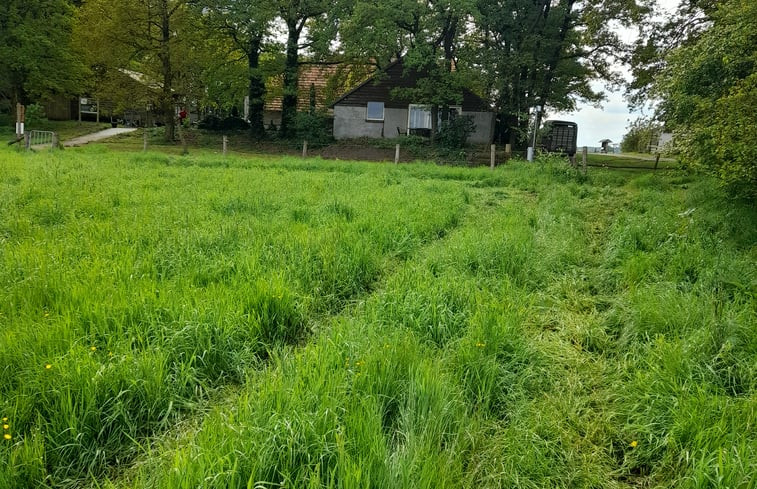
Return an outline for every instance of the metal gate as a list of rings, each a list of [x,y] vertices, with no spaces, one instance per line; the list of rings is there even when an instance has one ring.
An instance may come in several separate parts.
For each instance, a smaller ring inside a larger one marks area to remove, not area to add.
[[[40,131],[34,130],[26,133],[25,136],[25,145],[27,150],[32,149],[44,149],[48,148],[53,149],[57,146],[58,140],[56,133],[49,131]]]

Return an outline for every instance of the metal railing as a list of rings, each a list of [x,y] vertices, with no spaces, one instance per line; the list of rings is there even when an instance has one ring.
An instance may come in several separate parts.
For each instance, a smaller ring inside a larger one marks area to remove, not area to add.
[[[45,149],[48,147],[54,150],[58,142],[58,138],[56,133],[49,131],[41,131],[33,130],[25,133],[25,146],[27,150],[32,149]]]

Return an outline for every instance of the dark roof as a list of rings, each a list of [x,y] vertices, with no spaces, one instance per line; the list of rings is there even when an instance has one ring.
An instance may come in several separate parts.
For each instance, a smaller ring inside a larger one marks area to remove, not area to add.
[[[392,91],[397,88],[414,88],[418,79],[424,76],[413,70],[405,70],[400,59],[391,64],[381,72],[377,72],[367,80],[335,101],[332,106],[340,105],[347,106],[366,106],[368,102],[376,102],[383,101],[387,108],[405,108],[414,101],[402,96],[393,96]],[[481,98],[469,90],[464,88],[462,92],[462,111],[490,111],[491,107]]]

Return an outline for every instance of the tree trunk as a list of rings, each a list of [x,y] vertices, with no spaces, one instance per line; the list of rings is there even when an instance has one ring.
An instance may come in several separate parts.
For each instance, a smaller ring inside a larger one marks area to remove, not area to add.
[[[250,137],[255,140],[265,137],[264,114],[264,107],[265,85],[263,76],[259,69],[259,62],[262,40],[262,36],[255,35],[251,37],[247,54],[248,58],[249,76],[249,88],[248,93],[249,97]]]
[[[175,133],[175,122],[173,93],[173,75],[171,63],[170,48],[170,17],[168,0],[162,0],[161,7],[161,40],[160,44],[161,50],[159,56],[161,64],[163,83],[160,100],[160,110],[164,120],[165,128],[165,140],[171,143],[174,139]]]
[[[288,33],[284,74],[284,82],[282,102],[282,118],[280,130],[282,137],[287,138],[293,137],[295,132],[295,122],[297,109],[298,93],[298,74],[299,62],[298,57],[299,39],[301,28],[296,21],[287,21]],[[300,25],[305,25],[303,21]]]

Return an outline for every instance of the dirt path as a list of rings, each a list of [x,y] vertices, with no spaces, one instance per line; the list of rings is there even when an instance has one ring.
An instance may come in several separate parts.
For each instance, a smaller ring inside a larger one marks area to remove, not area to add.
[[[81,146],[93,142],[109,138],[117,135],[124,134],[136,131],[136,128],[111,128],[74,138],[63,143],[64,147]]]

